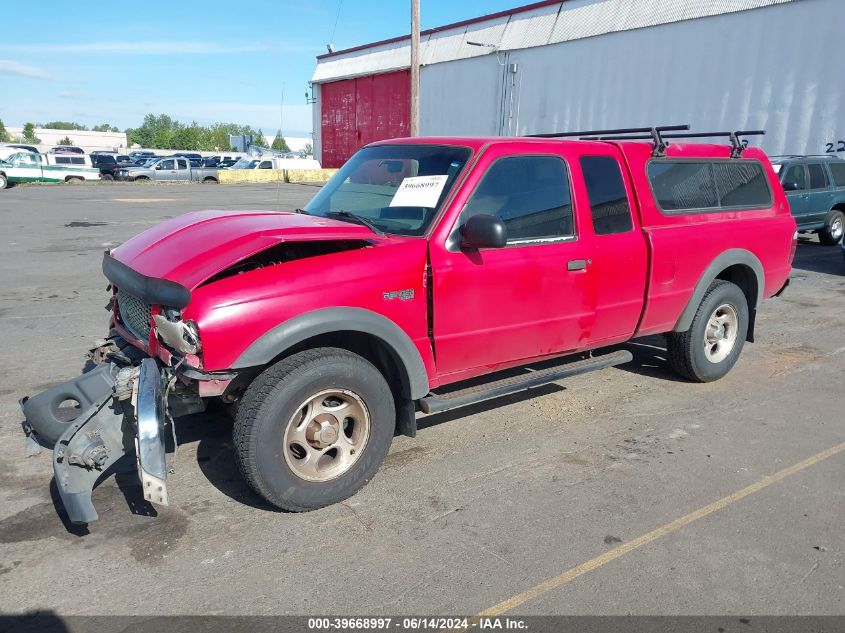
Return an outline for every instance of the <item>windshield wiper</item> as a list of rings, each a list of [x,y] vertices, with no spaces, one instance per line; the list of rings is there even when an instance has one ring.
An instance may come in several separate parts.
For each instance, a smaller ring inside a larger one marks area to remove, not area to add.
[[[367,227],[373,232],[380,236],[386,236],[385,232],[379,228],[369,219],[354,213],[344,210],[339,211],[331,211],[326,213],[327,216],[349,221],[360,224]]]

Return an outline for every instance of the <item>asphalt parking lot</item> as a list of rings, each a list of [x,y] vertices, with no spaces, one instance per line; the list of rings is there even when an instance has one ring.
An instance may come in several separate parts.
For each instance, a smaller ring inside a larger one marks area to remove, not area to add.
[[[106,282],[99,271],[102,251],[170,216],[197,209],[288,209],[303,205],[317,189],[307,185],[116,185],[20,187],[0,192],[0,341],[0,613],[51,611],[63,614],[470,614],[485,611],[519,614],[845,614],[845,267],[839,247],[821,247],[814,237],[799,244],[791,285],[781,298],[765,302],[758,316],[755,344],[747,345],[739,363],[724,381],[703,385],[680,381],[667,369],[659,336],[631,344],[635,362],[516,396],[422,419],[417,439],[397,438],[380,473],[362,492],[342,504],[302,515],[270,510],[239,478],[232,450],[229,420],[220,413],[180,420],[170,506],[147,517],[129,473],[104,481],[93,494],[101,519],[85,534],[62,523],[52,497],[50,452],[25,459],[18,398],[79,374],[88,344],[105,333]]]

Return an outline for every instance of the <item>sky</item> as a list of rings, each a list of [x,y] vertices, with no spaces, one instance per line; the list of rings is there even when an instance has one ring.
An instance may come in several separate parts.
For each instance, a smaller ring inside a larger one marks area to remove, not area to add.
[[[410,0],[246,0],[185,0],[160,2],[53,0],[42,2],[3,0],[3,45],[0,51],[0,118],[8,128],[20,126],[27,122],[72,121],[91,126],[107,122],[122,129],[139,125],[146,113],[167,114],[183,122],[232,122],[252,126],[272,135],[281,125],[288,136],[308,135],[311,130],[311,106],[306,104],[305,93],[316,64],[315,56],[324,53],[330,40],[338,50],[408,33],[410,29]],[[530,0],[421,0],[421,29],[431,28],[525,4]]]

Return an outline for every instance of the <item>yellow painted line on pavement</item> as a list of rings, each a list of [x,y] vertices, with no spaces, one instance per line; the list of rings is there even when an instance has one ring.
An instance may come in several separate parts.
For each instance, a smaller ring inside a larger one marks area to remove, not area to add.
[[[597,557],[593,558],[484,610],[477,617],[495,617],[505,613],[556,588],[623,556],[628,553],[676,531],[683,527],[718,511],[730,505],[827,459],[845,451],[845,441],[784,469],[767,476],[752,484],[657,528],[633,540],[618,546]]]

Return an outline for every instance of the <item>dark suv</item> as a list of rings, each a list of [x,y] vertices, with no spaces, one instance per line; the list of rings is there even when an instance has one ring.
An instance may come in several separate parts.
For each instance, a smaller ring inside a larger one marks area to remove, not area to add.
[[[821,244],[834,245],[840,242],[845,231],[845,161],[833,156],[803,156],[796,155],[771,157],[771,162],[787,195],[791,210],[800,232],[817,232]]]

